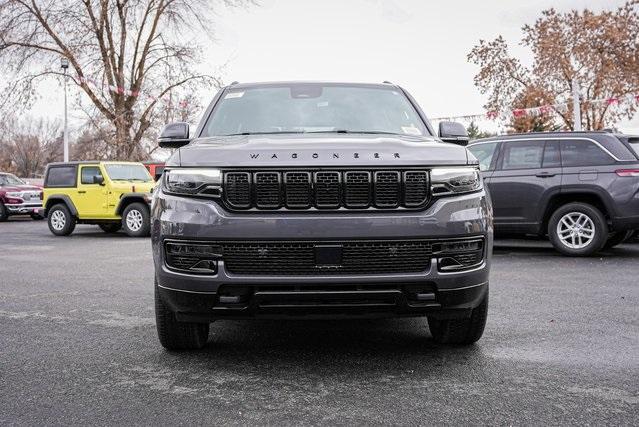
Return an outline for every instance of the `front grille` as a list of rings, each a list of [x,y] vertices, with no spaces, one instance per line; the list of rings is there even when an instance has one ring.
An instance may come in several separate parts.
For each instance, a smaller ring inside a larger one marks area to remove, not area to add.
[[[263,210],[306,210],[311,209],[326,210],[349,209],[396,209],[400,208],[417,209],[425,206],[429,199],[429,176],[427,170],[367,170],[323,171],[258,171],[252,172],[227,171],[224,175],[224,201],[230,210],[248,210],[252,209]]]
[[[330,242],[297,241],[217,242],[213,244],[221,246],[225,267],[230,273],[245,275],[326,275],[409,273],[423,272],[429,269],[432,250],[430,241],[424,240],[392,241],[388,239],[377,241],[352,241]],[[330,265],[317,265],[317,247],[338,247],[340,252],[340,261]]]
[[[247,172],[231,172],[224,175],[224,187],[225,199],[230,206],[234,208],[247,208],[251,206],[251,175]]]

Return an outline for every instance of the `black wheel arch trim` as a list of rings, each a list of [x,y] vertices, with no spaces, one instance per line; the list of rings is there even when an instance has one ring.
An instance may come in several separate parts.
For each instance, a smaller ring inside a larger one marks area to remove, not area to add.
[[[53,194],[48,196],[44,209],[43,213],[46,218],[51,207],[52,207],[56,204],[58,204],[61,202],[65,204],[69,210],[72,215],[76,217],[78,216],[78,212],[73,202],[69,196],[64,194]]]
[[[560,191],[553,194],[548,198],[545,204],[542,204],[543,208],[539,222],[544,223],[548,221],[553,211],[549,208],[556,199],[584,196],[593,197],[600,201],[605,210],[602,214],[612,220],[616,219],[616,211],[614,206],[614,202],[610,196],[606,191],[588,186],[572,185],[566,188],[562,188]],[[579,200],[572,201],[566,201],[566,203],[575,202],[582,202]]]
[[[150,197],[149,193],[135,192],[129,193],[123,193],[121,197],[116,208],[116,214],[121,215],[126,207],[130,204],[136,202],[141,202],[149,206],[150,204]]]

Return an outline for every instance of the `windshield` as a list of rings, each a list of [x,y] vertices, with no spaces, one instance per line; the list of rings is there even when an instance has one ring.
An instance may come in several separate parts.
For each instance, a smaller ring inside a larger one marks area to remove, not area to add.
[[[118,164],[107,164],[105,166],[107,173],[111,180],[128,180],[148,182],[152,181],[152,179],[146,168],[142,165]]]
[[[26,184],[25,182],[15,176],[11,174],[0,174],[0,185],[22,185]]]
[[[241,89],[231,89],[225,93],[214,109],[203,130],[203,136],[222,136],[242,134],[294,133],[320,133],[324,132],[357,133],[382,133],[408,135],[428,135],[429,133],[414,107],[400,90],[395,87],[330,85],[309,83],[280,86],[269,86]]]

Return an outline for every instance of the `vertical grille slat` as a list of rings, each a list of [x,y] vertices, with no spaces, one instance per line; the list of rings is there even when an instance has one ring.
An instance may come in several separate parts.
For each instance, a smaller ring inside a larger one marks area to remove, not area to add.
[[[340,198],[341,177],[339,172],[335,171],[324,171],[320,172],[315,172],[314,176],[315,192],[315,205],[319,208],[339,208],[341,196]]]
[[[371,174],[366,171],[349,171],[344,173],[344,199],[346,207],[353,208],[364,208],[370,206],[371,180]]]
[[[231,210],[280,210],[284,209],[297,210],[319,209],[324,210],[353,209],[417,209],[426,206],[430,198],[430,186],[429,171],[413,169],[405,170],[294,170],[225,171],[224,176],[224,201]]]
[[[254,174],[254,186],[256,206],[260,208],[270,209],[279,208],[281,204],[280,199],[280,176],[279,172],[258,172]]]
[[[229,172],[225,174],[225,186],[224,191],[225,197],[230,206],[236,208],[247,208],[251,206],[250,189],[250,174],[247,172]]]
[[[404,174],[404,204],[408,207],[415,207],[424,204],[428,198],[428,187],[429,181],[427,172],[423,171],[406,171]]]
[[[378,207],[387,208],[398,207],[401,194],[401,185],[400,173],[397,171],[379,171],[374,173],[374,189],[375,205]]]
[[[310,172],[298,171],[294,172],[285,172],[284,177],[285,202],[287,207],[293,209],[310,208],[312,197],[311,176]]]

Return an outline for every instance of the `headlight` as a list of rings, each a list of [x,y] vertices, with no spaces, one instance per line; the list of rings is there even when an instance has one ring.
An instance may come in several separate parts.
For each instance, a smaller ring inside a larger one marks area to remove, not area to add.
[[[20,192],[8,192],[6,193],[5,193],[8,197],[17,198],[22,198],[22,193]]]
[[[433,195],[438,196],[465,193],[476,191],[482,188],[482,180],[478,169],[470,167],[459,167],[455,168],[433,168],[431,171],[431,190]]]
[[[222,172],[218,169],[171,169],[164,172],[164,187],[167,192],[171,193],[187,195],[214,196],[219,196],[221,192],[222,176]]]

